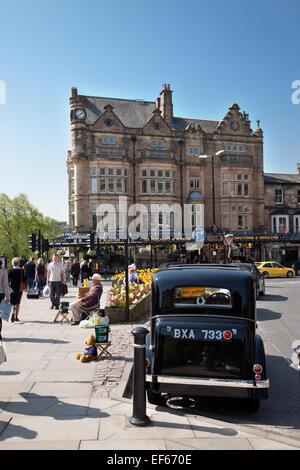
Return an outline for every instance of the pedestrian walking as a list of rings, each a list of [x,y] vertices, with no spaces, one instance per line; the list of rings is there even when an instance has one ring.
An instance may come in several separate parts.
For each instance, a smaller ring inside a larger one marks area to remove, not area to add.
[[[81,281],[82,287],[84,282],[84,280],[89,278],[89,271],[88,262],[85,260],[83,260],[80,267]]]
[[[29,261],[26,264],[25,262],[24,268],[27,285],[27,288],[28,290],[33,288],[34,286],[35,273],[36,265],[34,262],[34,257],[31,257]]]
[[[10,291],[8,277],[6,270],[2,268],[2,262],[0,259],[0,304],[5,298],[6,304],[10,304]],[[0,341],[2,338],[1,334],[2,328],[2,318],[0,318]]]
[[[66,260],[64,263],[65,274],[66,282],[69,282],[70,278],[70,260]]]
[[[76,258],[71,267],[71,272],[73,284],[73,286],[76,286],[77,288],[77,285],[80,273],[80,264],[78,260]]]
[[[37,287],[39,291],[40,296],[43,296],[43,290],[46,284],[47,272],[46,267],[42,258],[39,258],[37,262],[35,273],[35,282]]]
[[[12,259],[12,268],[8,272],[8,279],[9,285],[12,291],[10,295],[10,302],[13,307],[13,311],[11,317],[11,322],[19,321],[19,312],[22,295],[22,291],[21,289],[22,285],[25,281],[24,273],[20,266],[19,258],[16,257]]]
[[[49,263],[47,274],[47,285],[49,286],[50,290],[51,309],[55,308],[58,310],[59,308],[61,292],[61,286],[62,282],[65,282],[65,273],[63,265],[59,260],[58,255],[54,254],[51,263]]]

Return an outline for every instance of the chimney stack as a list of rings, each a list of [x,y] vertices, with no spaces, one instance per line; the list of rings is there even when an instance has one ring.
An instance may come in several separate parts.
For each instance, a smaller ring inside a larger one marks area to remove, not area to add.
[[[162,90],[160,94],[160,109],[162,113],[162,117],[170,124],[173,120],[173,112],[172,95],[173,91],[170,88],[170,84],[164,84],[162,88]]]

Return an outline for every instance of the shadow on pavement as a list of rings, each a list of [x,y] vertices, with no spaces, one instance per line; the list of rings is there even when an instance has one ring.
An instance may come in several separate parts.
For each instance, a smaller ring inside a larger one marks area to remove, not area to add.
[[[270,302],[287,301],[288,299],[289,298],[284,296],[273,294],[266,294],[258,299],[260,300],[258,301],[262,301],[262,302],[266,301]]]
[[[173,423],[169,423],[165,421],[155,421],[154,424],[155,427],[158,427],[174,429],[174,428],[179,429],[190,429],[190,428],[194,431],[204,432],[208,433],[217,434],[225,436],[234,436],[238,434],[237,431],[231,428],[211,427],[192,424],[188,425],[186,425],[178,423],[177,424]]]
[[[43,396],[32,393],[20,393],[20,395],[25,401],[12,401],[6,402],[0,401],[0,410],[4,411],[7,413],[19,414],[25,416],[39,417],[43,416],[43,417],[47,416],[57,420],[73,420],[87,417],[96,418],[102,418],[109,417],[110,415],[96,408],[74,404],[67,403],[59,399],[55,396]],[[0,435],[0,441],[1,439],[1,433]]]
[[[275,320],[281,318],[281,314],[279,312],[275,312],[271,310],[262,308],[257,308],[256,315],[257,322],[258,321],[262,321]]]
[[[48,343],[59,344],[67,344],[71,342],[62,340],[54,339],[50,339],[32,338],[5,338],[4,343],[14,342],[29,343],[39,343],[44,344]]]
[[[37,436],[36,432],[25,427],[24,426],[14,425],[9,422],[8,423],[6,422],[0,421],[0,442],[2,442],[7,439],[10,438],[14,437],[18,437],[22,439],[33,439]],[[2,433],[6,430],[8,426],[9,426],[8,430],[7,430],[5,439],[2,438]]]

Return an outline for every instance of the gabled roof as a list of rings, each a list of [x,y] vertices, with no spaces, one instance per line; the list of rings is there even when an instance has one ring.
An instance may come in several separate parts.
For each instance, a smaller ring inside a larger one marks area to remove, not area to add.
[[[123,124],[127,127],[138,128],[143,127],[151,116],[156,106],[155,102],[151,102],[134,100],[130,100],[111,98],[86,97],[88,101],[88,105],[86,109],[87,113],[86,123],[90,125],[94,124],[97,119],[104,113],[105,106],[110,105],[113,107],[113,111]]]
[[[148,120],[152,117],[153,112],[156,108],[156,103],[151,101],[135,100],[101,97],[86,96],[88,104],[86,110],[87,116],[86,121],[88,125],[94,124],[99,117],[105,112],[104,107],[111,104],[114,113],[126,127],[133,128],[143,128]],[[172,122],[168,125],[174,130],[183,131],[191,124],[199,124],[204,132],[211,133],[215,131],[219,121],[213,121],[209,120],[174,117]]]
[[[281,174],[269,173],[265,173],[264,176],[264,181],[265,183],[274,184],[300,184],[300,175],[292,174]]]
[[[174,116],[173,121],[170,125],[173,129],[181,131],[185,130],[188,125],[193,124],[199,124],[203,130],[203,131],[208,133],[212,133],[216,130],[217,126],[219,123],[219,121],[187,118],[175,117]]]

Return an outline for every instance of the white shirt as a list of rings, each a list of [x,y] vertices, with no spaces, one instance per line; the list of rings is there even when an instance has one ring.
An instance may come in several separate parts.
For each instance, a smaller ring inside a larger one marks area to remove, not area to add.
[[[53,262],[51,262],[48,267],[48,271],[50,271],[49,280],[51,282],[60,282],[64,280],[64,271],[62,263],[58,262],[56,264]]]

